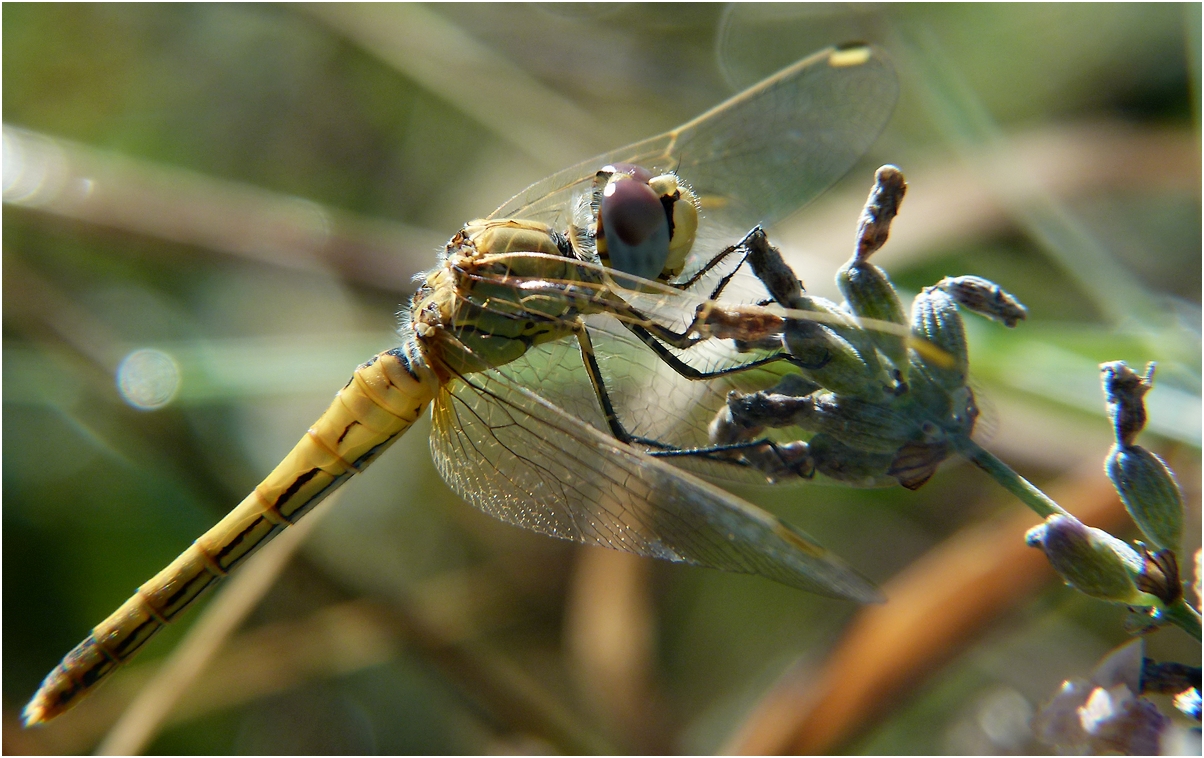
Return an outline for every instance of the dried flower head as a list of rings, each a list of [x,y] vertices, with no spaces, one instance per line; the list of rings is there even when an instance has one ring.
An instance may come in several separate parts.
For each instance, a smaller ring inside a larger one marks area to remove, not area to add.
[[[1140,375],[1135,372],[1122,360],[1101,364],[1101,377],[1109,414],[1113,421],[1117,442],[1121,445],[1129,445],[1146,424],[1146,411],[1143,400],[1144,396],[1152,387],[1152,379],[1156,364],[1148,363],[1145,375]]]
[[[1149,700],[1139,695],[1145,641],[1137,639],[1113,651],[1096,666],[1089,679],[1075,679],[1064,682],[1059,692],[1039,710],[1034,720],[1034,733],[1038,739],[1062,752],[1080,754],[1120,753],[1130,755],[1161,754],[1163,738],[1169,731],[1172,722]]]

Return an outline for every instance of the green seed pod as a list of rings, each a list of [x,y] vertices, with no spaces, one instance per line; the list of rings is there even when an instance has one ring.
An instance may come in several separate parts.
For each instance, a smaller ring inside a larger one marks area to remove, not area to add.
[[[1131,517],[1150,541],[1160,549],[1178,550],[1182,539],[1184,506],[1182,494],[1173,473],[1159,457],[1142,447],[1114,445],[1106,460],[1105,469]]]
[[[881,397],[884,393],[883,373],[872,348],[860,350],[833,330],[812,321],[791,319],[787,321],[783,341],[803,376],[824,388],[852,396]]]
[[[1027,308],[1011,295],[991,281],[975,276],[945,277],[936,285],[950,295],[959,305],[987,318],[998,321],[1011,328],[1027,317]]]
[[[947,293],[935,287],[928,287],[915,297],[912,308],[912,334],[940,350],[942,361],[932,357],[921,357],[921,361],[934,381],[946,390],[953,390],[965,385],[968,373],[968,351],[964,327],[955,302]]]
[[[807,376],[828,389],[869,399],[880,399],[895,392],[895,379],[883,366],[870,336],[843,307],[824,298],[801,293],[789,307],[815,316],[809,317],[788,318],[783,338],[788,351],[796,358],[794,362]]]
[[[895,289],[884,271],[868,261],[860,261],[852,260],[840,268],[837,273],[837,284],[849,305],[852,312],[859,317],[866,318],[903,325],[907,324],[907,315]]]
[[[1112,602],[1135,606],[1149,606],[1157,603],[1157,599],[1140,592],[1133,578],[1141,573],[1143,562],[1137,552],[1127,544],[1098,529],[1087,527],[1073,517],[1055,514],[1026,534],[1026,544],[1042,549],[1053,566],[1067,583],[1087,595]]]
[[[823,388],[819,385],[807,379],[800,374],[787,373],[768,391],[779,394],[803,397]]]
[[[874,487],[892,484],[895,480],[887,473],[892,460],[892,453],[870,452],[851,447],[826,434],[817,434],[808,442],[811,458],[816,471],[832,479],[848,485],[863,487]]]
[[[895,454],[901,445],[919,436],[921,422],[908,414],[900,412],[890,405],[870,402],[858,398],[829,393],[816,393],[813,413],[810,423],[814,431],[826,433],[852,447],[864,451]]]
[[[837,272],[836,281],[851,311],[860,318],[900,325],[907,325],[907,315],[898,294],[884,271],[870,262],[853,259]],[[867,323],[866,328],[873,343],[901,374],[901,378],[905,381],[908,367],[906,335],[902,331],[888,332]]]

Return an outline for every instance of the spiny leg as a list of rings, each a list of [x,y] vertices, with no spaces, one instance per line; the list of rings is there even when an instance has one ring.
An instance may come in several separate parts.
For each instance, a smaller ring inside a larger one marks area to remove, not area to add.
[[[799,441],[782,443],[762,437],[746,441],[692,448],[647,451],[650,456],[664,458],[686,458],[708,460],[755,470],[772,482],[789,476],[809,479],[814,476],[815,466],[807,442]]]
[[[746,259],[748,255],[748,243],[756,234],[764,235],[763,229],[759,225],[751,230],[738,242],[729,246],[715,255],[701,268],[687,280],[669,285],[677,289],[685,291],[690,289],[716,266],[730,255],[739,251],[743,251]],[[741,261],[733,270],[724,276],[712,291],[710,299],[714,299],[719,296],[745,261]]]
[[[635,443],[652,449],[648,453],[660,457],[688,457],[732,464],[757,470],[772,480],[788,476],[809,478],[815,473],[806,442],[777,443],[762,437],[758,439],[736,439],[732,436],[732,441],[705,447],[682,449],[657,440],[632,434],[625,429],[609,396],[587,329],[582,325],[576,332],[584,365],[611,433],[619,441],[629,444]],[[648,334],[646,343],[669,365],[678,369],[686,378],[703,379],[736,373],[754,368],[753,364],[705,374],[681,362]],[[754,364],[761,365],[778,360],[785,356],[772,356]],[[763,429],[747,429],[746,437],[760,436]]]
[[[733,414],[731,404],[734,393],[729,393],[727,405],[715,416],[707,430],[711,445],[673,451],[655,451],[650,454],[659,457],[692,457],[738,465],[759,471],[772,481],[788,476],[812,478],[817,464],[806,441],[777,442],[764,435],[768,426]],[[775,392],[802,399],[819,387],[800,375],[788,373],[769,392]]]
[[[785,352],[776,353],[738,365],[712,371],[702,371],[691,366],[673,354],[659,337],[646,328],[637,324],[624,322],[624,326],[630,331],[665,363],[683,378],[693,381],[704,381],[732,375],[762,367],[783,360],[790,361],[793,357]]]
[[[582,323],[575,331],[583,363],[611,434],[620,441],[628,444],[635,443],[667,454],[686,454],[696,450],[699,457],[713,457],[731,462],[732,457],[721,455],[729,451],[762,445],[768,443],[771,447],[775,444],[766,440],[743,442],[733,445],[719,445],[708,448],[694,448],[684,451],[672,445],[654,439],[631,434],[622,424],[606,386],[588,330]],[[784,355],[772,356],[751,363],[714,372],[700,372],[679,360],[649,334],[645,333],[645,343],[666,363],[687,379],[704,380],[742,372],[788,357]],[[791,456],[783,453],[783,465],[788,465],[785,460]]]
[[[583,363],[608,426],[613,436],[620,441],[627,444],[636,443],[647,447],[659,449],[673,449],[671,446],[653,439],[633,435],[626,430],[618,416],[605,385],[592,343],[587,330],[582,323],[575,331],[578,341]]]

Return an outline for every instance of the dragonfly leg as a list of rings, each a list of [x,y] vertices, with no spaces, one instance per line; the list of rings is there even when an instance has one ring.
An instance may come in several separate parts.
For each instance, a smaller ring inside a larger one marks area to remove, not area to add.
[[[748,244],[751,238],[758,234],[764,235],[763,229],[758,225],[736,243],[729,246],[714,256],[687,280],[669,285],[684,291],[690,289],[717,265],[729,256],[740,251],[744,252],[745,259],[747,259],[749,249]],[[724,276],[712,291],[709,299],[715,299],[720,296],[736,272],[744,262],[743,260],[732,271]]]
[[[708,299],[715,300],[719,298],[737,272],[745,263],[749,264],[755,276],[764,284],[771,299],[758,303],[762,306],[774,301],[786,307],[794,307],[802,288],[800,282],[781,257],[780,252],[769,243],[767,234],[762,226],[757,225],[739,241],[720,252],[686,281],[671,285],[679,289],[688,290],[725,258],[736,252],[743,252],[744,257],[734,269],[722,277],[710,294]]]
[[[674,446],[654,439],[631,434],[623,425],[607,390],[588,330],[582,325],[575,330],[583,363],[611,434],[620,441],[629,444],[635,443],[670,455],[679,450]],[[645,332],[649,345],[657,352],[658,356],[687,379],[705,380],[753,368],[786,356],[777,356],[730,369],[713,372],[701,372],[681,362],[653,337]],[[719,445],[713,450],[708,449],[702,453],[723,453],[728,446]]]
[[[793,356],[785,352],[776,353],[739,365],[713,371],[702,371],[684,362],[670,351],[662,339],[644,326],[632,323],[624,322],[624,326],[646,345],[665,363],[683,378],[696,381],[703,381],[722,377],[761,367],[780,360],[792,361]]]
[[[748,232],[741,240],[719,252],[688,279],[668,285],[682,291],[690,290],[708,273],[724,260],[735,253],[742,253],[742,260],[721,278],[706,297],[706,301],[714,301],[718,299],[744,264],[759,250],[769,249],[776,253],[776,249],[769,244],[763,228],[758,225]],[[705,321],[705,315],[711,308],[703,308],[685,329],[679,332],[658,325],[638,310],[621,302],[608,304],[608,310],[625,323],[647,324],[646,329],[661,341],[679,349],[687,349],[707,338],[699,328]],[[779,299],[767,283],[766,288],[772,298],[761,302],[757,305],[766,305]],[[753,272],[765,282],[764,278],[755,267]]]
[[[671,446],[653,439],[633,435],[625,429],[615,410],[604,382],[593,345],[586,329],[583,325],[575,329],[584,366],[601,408],[607,424],[613,436],[620,441],[627,444],[636,444],[660,450],[671,450]]]
[[[796,477],[807,479],[813,478],[816,468],[807,442],[801,441],[781,443],[765,438],[693,448],[648,451],[650,456],[666,458],[696,458],[736,465],[753,469],[763,474],[771,482]]]
[[[793,477],[812,478],[820,462],[814,454],[809,443],[805,441],[777,442],[765,436],[766,426],[774,426],[734,413],[730,405],[738,393],[729,394],[728,403],[720,409],[708,428],[708,436],[713,445],[673,451],[655,451],[650,454],[660,457],[691,457],[734,464],[759,471],[771,482]],[[795,398],[802,398],[819,389],[818,385],[797,374],[788,374],[770,391]]]

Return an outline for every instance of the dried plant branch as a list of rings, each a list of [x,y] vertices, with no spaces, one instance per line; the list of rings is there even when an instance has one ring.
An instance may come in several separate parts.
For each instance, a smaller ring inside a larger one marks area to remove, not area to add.
[[[343,277],[379,288],[391,285],[406,290],[413,274],[429,265],[430,252],[443,244],[443,235],[394,222],[364,218],[307,200],[140,159],[97,150],[81,144],[5,124],[4,203],[125,231],[236,255],[291,269],[338,272]]]
[[[632,752],[663,753],[671,748],[664,726],[660,699],[654,683],[656,648],[656,611],[651,589],[652,563],[632,555],[615,551],[584,547],[576,551],[577,560],[566,600],[565,621],[565,647],[577,688],[607,726]]]

